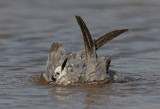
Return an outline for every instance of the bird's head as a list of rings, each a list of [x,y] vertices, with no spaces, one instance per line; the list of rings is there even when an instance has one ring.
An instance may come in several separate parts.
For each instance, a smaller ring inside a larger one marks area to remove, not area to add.
[[[67,67],[66,64],[67,66],[68,56],[64,61],[62,65],[55,68],[54,72],[52,76],[52,80],[58,83],[63,84],[69,84],[67,83],[71,80],[69,80],[67,71],[68,71],[66,67]]]
[[[68,60],[68,56],[64,61],[62,65],[55,68],[54,73],[52,76],[52,80],[55,81],[62,77],[62,76],[66,74],[66,68],[65,68]]]
[[[54,73],[52,77],[53,82],[54,81],[57,81],[59,79],[64,75],[67,73],[66,70],[66,68],[62,69],[62,66],[57,66],[59,67],[55,68]]]

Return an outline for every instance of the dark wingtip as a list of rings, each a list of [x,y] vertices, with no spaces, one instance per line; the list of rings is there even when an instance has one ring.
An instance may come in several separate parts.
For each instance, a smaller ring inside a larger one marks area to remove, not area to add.
[[[87,57],[89,58],[94,52],[93,50],[94,44],[93,40],[92,39],[91,35],[85,23],[81,17],[76,15],[77,16],[75,16],[80,27],[81,31],[83,35],[84,43]]]
[[[80,24],[80,19],[82,19],[80,16],[76,15],[75,14],[76,21],[77,19],[78,24]]]
[[[81,16],[75,15],[76,18],[79,17]]]
[[[95,41],[96,43],[96,50],[97,50],[106,43],[111,40],[123,33],[128,31],[128,29],[122,29],[120,30],[115,30],[110,32],[99,38]]]
[[[129,31],[129,29],[121,29],[125,32]]]

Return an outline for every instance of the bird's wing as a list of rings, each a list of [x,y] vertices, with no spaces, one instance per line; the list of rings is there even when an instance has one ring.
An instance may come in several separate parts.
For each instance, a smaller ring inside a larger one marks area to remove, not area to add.
[[[46,71],[45,75],[49,82],[50,80],[51,82],[51,78],[54,72],[55,68],[62,65],[66,57],[64,47],[63,49],[63,44],[61,43],[53,43],[51,46],[49,56],[48,54],[47,66],[46,64],[47,69],[47,73]]]
[[[97,59],[93,59],[93,58],[89,60],[86,64],[87,65],[83,67],[85,67],[81,75],[81,81],[97,81],[104,80],[110,76],[105,72],[107,72],[106,69],[107,71],[106,66],[106,62],[103,60],[106,58],[102,57],[98,57]]]
[[[79,25],[83,35],[84,42],[86,54],[87,59],[89,59],[93,57],[96,57],[95,43],[92,39],[91,35],[85,23],[81,17],[79,16],[75,16]]]
[[[127,29],[123,29],[121,30],[115,30],[108,33],[99,38],[95,41],[96,45],[96,50],[97,50],[104,45],[104,44],[113,39],[119,35],[129,30]]]

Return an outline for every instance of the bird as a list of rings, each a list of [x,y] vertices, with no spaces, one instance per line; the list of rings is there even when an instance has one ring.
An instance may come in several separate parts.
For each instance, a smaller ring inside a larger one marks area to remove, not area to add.
[[[80,27],[81,32],[82,32],[84,44],[84,48],[78,52],[77,53],[71,52],[67,52],[63,47],[63,43],[61,43],[53,42],[50,49],[46,66],[46,72],[41,74],[41,78],[42,78],[48,83],[52,83],[60,85],[84,84],[101,83],[107,83],[111,81],[123,81],[125,78],[125,76],[114,71],[109,69],[111,61],[111,57],[98,57],[96,52],[99,49],[105,44],[119,35],[123,33],[128,31],[128,29],[115,30],[108,33],[95,40],[96,39],[92,39],[91,35],[85,23],[81,17],[76,15],[76,19]]]

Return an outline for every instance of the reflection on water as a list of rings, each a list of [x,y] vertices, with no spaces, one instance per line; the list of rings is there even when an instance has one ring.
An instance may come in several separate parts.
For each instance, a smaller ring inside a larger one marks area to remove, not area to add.
[[[133,0],[135,1],[127,0],[116,0],[108,1],[104,0],[98,1],[91,1],[87,0],[83,1],[67,0],[64,1],[60,0],[49,0],[45,1],[41,0],[1,0],[0,3],[0,79],[0,108],[4,109],[13,108],[25,108],[23,109],[32,108],[37,109],[41,108],[74,109],[95,109],[99,108],[120,109],[151,109],[149,108],[159,109],[160,93],[159,94],[160,86],[160,60],[160,49],[159,45],[160,39],[159,28],[160,16],[159,12],[160,8],[160,0],[154,0],[151,1],[147,0],[143,1]],[[125,74],[129,78],[129,82],[119,83],[113,83],[100,86],[58,86],[54,85],[52,86],[35,82],[41,73],[45,71],[46,62],[50,46],[54,42],[63,42],[66,50],[76,52],[83,48],[83,42],[81,32],[73,15],[78,15],[82,16],[95,39],[114,29],[119,29],[128,28],[130,31],[120,36],[107,44],[98,51],[98,56],[108,56],[112,57],[111,69],[118,71]]]

